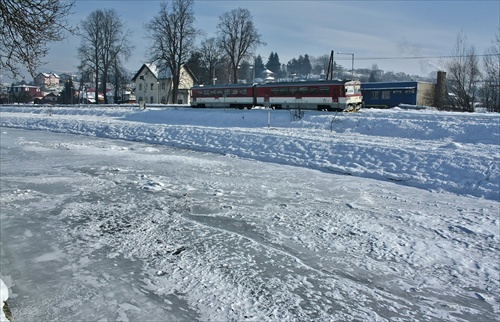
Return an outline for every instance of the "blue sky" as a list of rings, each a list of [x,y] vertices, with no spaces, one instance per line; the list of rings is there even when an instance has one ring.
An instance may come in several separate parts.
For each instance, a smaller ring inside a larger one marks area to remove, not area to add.
[[[301,55],[307,54],[313,57],[330,54],[330,50],[355,54],[355,68],[371,68],[374,63],[384,70],[425,76],[443,66],[446,61],[438,58],[407,59],[407,57],[435,57],[451,55],[459,32],[463,31],[471,45],[475,46],[476,54],[481,55],[500,31],[500,0],[454,1],[406,1],[388,0],[384,1],[368,0],[363,1],[251,0],[241,1],[215,0],[195,0],[196,27],[204,31],[207,37],[215,36],[219,16],[238,7],[248,9],[252,14],[255,25],[267,45],[257,48],[256,54],[260,54],[266,63],[271,52],[277,52],[282,64]],[[135,46],[132,56],[126,64],[127,69],[135,72],[147,59],[146,50],[148,46],[144,27],[157,13],[162,1],[112,0],[91,1],[87,0],[76,0],[74,13],[69,19],[75,26],[95,9],[114,8],[132,33],[130,43]],[[50,45],[51,49],[45,66],[40,68],[39,72],[75,72],[78,64],[77,51],[80,41],[79,36],[71,36],[63,42]],[[351,67],[351,55],[335,55],[336,62],[347,68]]]

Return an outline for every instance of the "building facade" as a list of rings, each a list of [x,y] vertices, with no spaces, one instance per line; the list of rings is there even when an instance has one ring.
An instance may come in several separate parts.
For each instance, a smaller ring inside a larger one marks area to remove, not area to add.
[[[60,78],[57,74],[51,73],[39,73],[34,79],[35,85],[42,87],[50,87],[59,86],[60,82]]]
[[[425,82],[416,81],[394,82],[382,82],[362,83],[361,89],[363,96],[364,106],[370,108],[391,108],[397,106],[410,106],[414,108],[432,107],[441,108],[444,103],[446,96],[446,73],[442,71],[438,71],[436,84]]]
[[[135,84],[135,98],[138,103],[155,104],[189,104],[191,99],[190,90],[194,85],[195,79],[192,73],[186,65],[181,66],[180,80],[177,101],[173,103],[172,90],[172,74],[170,69],[161,69],[155,64],[147,63],[142,65],[142,66],[132,79]]]
[[[43,94],[40,87],[36,86],[22,85],[15,86],[10,86],[10,95],[13,102],[18,102],[23,103],[34,102],[43,99]]]

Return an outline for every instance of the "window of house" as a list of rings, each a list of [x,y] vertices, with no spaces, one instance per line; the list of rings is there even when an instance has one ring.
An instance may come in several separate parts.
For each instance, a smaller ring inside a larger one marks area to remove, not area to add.
[[[382,91],[382,99],[390,99],[390,91]]]
[[[151,83],[150,89],[153,90],[154,88],[154,83]]]
[[[165,86],[166,86],[165,82],[162,82],[162,90],[165,90]]]
[[[140,83],[139,86],[139,90],[142,91],[142,83]]]
[[[150,98],[150,103],[153,103],[154,102],[154,98],[152,95]]]

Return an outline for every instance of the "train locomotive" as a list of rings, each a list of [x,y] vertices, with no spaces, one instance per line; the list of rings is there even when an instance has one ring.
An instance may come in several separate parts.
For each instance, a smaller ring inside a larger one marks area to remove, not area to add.
[[[249,109],[258,106],[276,109],[294,109],[340,111],[357,111],[363,106],[363,100],[361,89],[361,83],[357,81],[349,81],[345,82],[330,80],[323,81],[289,82],[282,82],[259,84],[239,84],[199,86],[194,86],[191,90],[191,106],[197,108],[230,108]]]

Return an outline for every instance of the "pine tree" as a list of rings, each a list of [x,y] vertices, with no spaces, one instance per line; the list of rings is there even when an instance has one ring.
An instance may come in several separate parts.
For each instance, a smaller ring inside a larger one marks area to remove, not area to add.
[[[256,78],[260,78],[265,68],[261,55],[259,55],[255,58],[254,62],[255,70],[255,74]]]
[[[276,53],[271,52],[268,61],[266,65],[267,68],[276,74],[277,74],[280,72],[281,68],[281,63],[280,63],[278,54]]]

